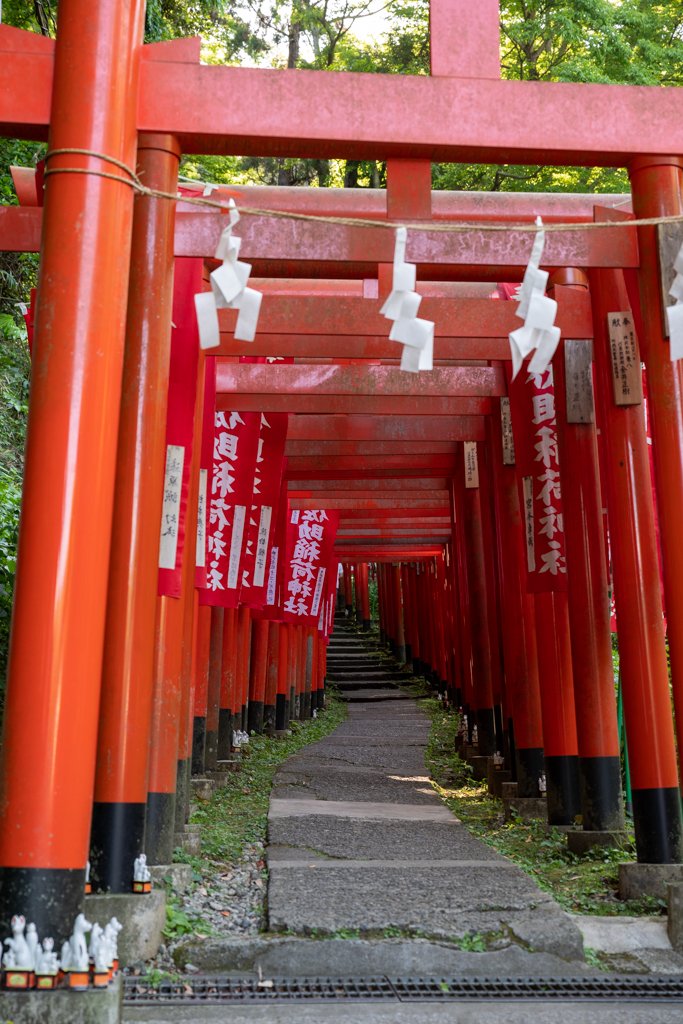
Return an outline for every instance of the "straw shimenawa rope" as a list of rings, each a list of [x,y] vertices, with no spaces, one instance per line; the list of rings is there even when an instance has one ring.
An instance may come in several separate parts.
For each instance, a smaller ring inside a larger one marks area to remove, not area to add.
[[[423,232],[453,233],[464,234],[477,232],[494,233],[536,233],[539,229],[535,222],[522,223],[462,222],[393,221],[385,219],[379,220],[247,207],[239,205],[239,215],[265,217],[379,229],[395,229],[404,227]],[[79,174],[96,176],[123,183],[140,195],[221,210],[229,210],[228,201],[213,200],[205,196],[199,197],[180,195],[145,186],[134,170],[119,159],[92,150],[79,148],[60,148],[49,151],[45,158],[46,163],[53,157],[76,154],[95,158],[119,168],[126,176],[92,168],[64,167],[46,167],[44,178],[58,174]],[[596,222],[591,221],[543,224],[541,229],[547,233],[560,233],[630,227],[642,227],[683,223],[683,214],[678,215]]]

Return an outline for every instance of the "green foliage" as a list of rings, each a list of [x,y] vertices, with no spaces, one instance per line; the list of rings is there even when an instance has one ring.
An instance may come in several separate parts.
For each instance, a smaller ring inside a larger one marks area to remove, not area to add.
[[[169,895],[167,899],[166,910],[166,923],[163,934],[167,941],[177,939],[189,934],[209,935],[212,930],[210,925],[198,915],[190,914],[182,908],[177,899]]]
[[[649,915],[664,912],[663,901],[649,897],[623,902],[617,898],[618,864],[635,859],[635,846],[631,829],[625,844],[608,847],[597,847],[582,856],[568,851],[565,833],[540,821],[504,820],[501,802],[489,796],[484,785],[463,777],[462,762],[453,751],[453,741],[458,717],[444,713],[437,701],[429,700],[422,703],[432,718],[432,728],[426,754],[426,762],[436,790],[447,805],[473,834],[519,865],[566,910],[577,913],[603,915]]]
[[[328,695],[328,706],[316,719],[301,723],[293,723],[292,735],[283,739],[255,735],[251,737],[249,754],[245,758],[239,772],[229,776],[227,785],[219,789],[208,803],[199,808],[193,816],[192,821],[201,825],[202,856],[215,864],[233,863],[239,860],[246,845],[258,842],[265,842],[270,789],[277,768],[301,748],[326,736],[346,718],[346,706]],[[205,861],[201,867],[205,871],[212,866]]]

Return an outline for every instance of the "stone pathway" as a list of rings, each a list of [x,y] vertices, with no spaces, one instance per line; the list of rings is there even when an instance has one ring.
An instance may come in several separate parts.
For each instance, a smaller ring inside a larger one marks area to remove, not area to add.
[[[436,796],[423,763],[429,722],[413,700],[402,702],[352,703],[347,721],[329,736],[288,761],[277,774],[271,800],[267,857],[269,870],[268,909],[269,929],[304,935],[358,932],[359,936],[414,935],[458,940],[461,945],[483,941],[499,949],[516,943],[576,961],[582,957],[582,936],[570,917],[521,870],[485,844],[473,837]]]
[[[397,687],[403,677],[365,640],[342,635],[333,639],[330,662],[350,706],[348,720],[326,738],[302,750],[279,769],[272,792],[269,812],[267,934],[217,937],[187,944],[186,955],[202,973],[281,978],[325,977],[564,978],[596,973],[583,960],[583,943],[615,952],[633,948],[633,931],[640,927],[641,960],[635,970],[676,971],[678,958],[667,947],[662,921],[636,922],[628,940],[623,922],[569,916],[517,866],[471,835],[436,796],[423,763],[430,723],[415,701]],[[217,1021],[256,1022],[378,1022],[526,1024],[532,1014],[538,1024],[617,1024],[632,1020],[644,1024],[673,1024],[683,1019],[682,1006],[641,1004],[628,1008],[611,1003],[523,1003],[499,999],[492,1002],[435,1004],[362,1003],[306,1004],[305,1000],[265,1005],[126,1007],[125,1020],[161,1024]]]

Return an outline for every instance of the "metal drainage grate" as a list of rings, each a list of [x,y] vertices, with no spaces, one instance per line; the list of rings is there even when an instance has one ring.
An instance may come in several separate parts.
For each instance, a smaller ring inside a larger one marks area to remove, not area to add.
[[[491,979],[474,977],[457,979],[372,977],[365,979],[308,978],[238,978],[223,976],[196,976],[178,981],[165,981],[155,984],[142,977],[125,977],[124,999],[126,1003],[143,1004],[198,1002],[209,1004],[232,1002],[299,1001],[362,1001],[393,1000],[403,1002],[457,1000],[532,1000],[574,1001],[581,1000],[606,1001],[683,1001],[683,979],[679,976],[615,976],[603,975],[560,979],[525,978]]]
[[[390,981],[386,977],[363,979],[298,978],[276,978],[260,980],[256,978],[205,977],[198,976],[175,982],[162,982],[156,985],[146,982],[144,978],[125,978],[124,999],[127,1003],[192,1002],[216,1003],[248,1001],[301,1001],[360,1000],[395,999],[396,995]]]

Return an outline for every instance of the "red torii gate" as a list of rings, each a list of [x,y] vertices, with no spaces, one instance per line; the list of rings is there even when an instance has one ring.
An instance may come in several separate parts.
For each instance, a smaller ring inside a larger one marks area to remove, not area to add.
[[[61,936],[80,903],[90,827],[103,645],[106,693],[99,737],[116,769],[96,778],[96,817],[103,835],[139,834],[144,817],[154,639],[172,638],[163,668],[178,690],[175,719],[187,715],[193,618],[192,583],[187,570],[182,601],[154,599],[156,538],[163,470],[164,353],[168,350],[175,218],[175,253],[207,256],[217,233],[216,215],[177,213],[171,204],[145,195],[134,202],[116,162],[139,166],[149,186],[174,191],[180,152],[391,159],[398,184],[389,186],[386,214],[392,219],[430,219],[431,193],[401,185],[400,160],[422,161],[423,183],[431,160],[533,162],[629,166],[636,216],[681,214],[681,169],[683,101],[676,90],[500,81],[496,1],[483,0],[474,20],[463,0],[432,4],[432,76],[428,78],[200,67],[196,40],[142,47],[142,0],[117,0],[85,10],[82,0],[61,0],[58,42],[0,26],[0,132],[50,141],[45,210],[2,211],[9,248],[34,248],[42,219],[41,267],[25,487],[2,769],[3,801],[0,834],[1,918],[23,906],[39,926]],[[605,460],[623,648],[624,692],[629,722],[639,859],[670,862],[681,858],[681,824],[645,442],[638,409],[611,405],[605,360],[607,312],[628,307],[622,271],[638,267],[645,315],[640,334],[648,375],[675,694],[682,711],[683,554],[677,536],[683,473],[681,370],[670,364],[662,329],[654,229],[642,228],[624,228],[551,238],[549,266],[589,269],[594,317],[580,275],[557,279],[564,336],[595,339],[603,420],[611,441]],[[289,444],[451,444],[459,464],[452,485],[433,496],[326,497],[348,523],[439,519],[456,509],[446,577],[405,567],[404,593],[413,612],[449,578],[459,606],[452,618],[460,643],[458,676],[486,741],[491,740],[496,680],[491,641],[500,632],[510,676],[507,706],[522,709],[524,769],[533,778],[540,739],[551,749],[561,793],[573,758],[567,732],[548,719],[539,738],[533,685],[520,685],[533,677],[533,608],[520,587],[519,525],[509,467],[500,464],[491,431],[497,426],[500,370],[473,367],[450,376],[479,382],[471,394],[413,382],[408,394],[359,393],[355,366],[332,374],[346,389],[303,398]],[[377,314],[368,315],[363,291],[355,296],[265,296],[260,350],[311,358],[394,358]],[[391,259],[391,239],[375,229],[301,223],[286,248],[280,223],[246,221],[245,252],[260,275],[301,276],[364,276]],[[577,568],[569,610],[605,603],[594,425],[561,428],[562,455],[589,523],[568,515],[568,557]],[[513,313],[505,302],[429,295],[423,310],[436,321],[442,359],[503,361]],[[428,279],[515,280],[522,269],[523,238],[475,235],[457,247],[415,231],[408,253]],[[598,794],[612,793],[617,750],[605,700],[605,625],[598,611],[588,623],[584,688],[596,724],[578,732],[585,782]],[[461,487],[462,442],[484,439],[490,501]],[[423,562],[444,549],[425,545],[356,546],[354,560]],[[188,740],[175,737],[163,766],[152,763],[151,803],[166,806],[179,749]],[[495,547],[510,554],[501,560],[500,593],[511,619],[525,624],[522,638],[497,624],[491,558]],[[263,384],[223,400],[234,409],[277,399]],[[429,640],[423,662],[446,672],[443,631]],[[250,387],[262,370],[224,365],[229,386]],[[538,625],[557,627],[561,616],[555,603],[539,602]],[[472,200],[472,220],[503,219],[488,201]],[[361,196],[360,216],[383,218],[380,202]],[[227,313],[221,355],[235,355]],[[292,388],[297,367],[277,367],[280,382]],[[445,318],[457,312],[459,333],[440,334]],[[566,711],[566,694],[559,694],[547,713]],[[554,196],[551,216],[573,219]],[[386,386],[394,367],[370,369]],[[433,214],[448,218],[447,204],[435,196]],[[416,420],[397,433],[391,415]],[[521,199],[513,198],[506,216],[519,217]],[[572,615],[572,631],[578,635],[587,619]],[[392,448],[421,460],[425,449]],[[241,105],[215,102],[221,96],[241,96]],[[450,217],[467,217],[454,199]],[[596,817],[616,821],[613,807]],[[131,685],[141,666],[145,684]],[[443,366],[432,380],[449,379]]]

